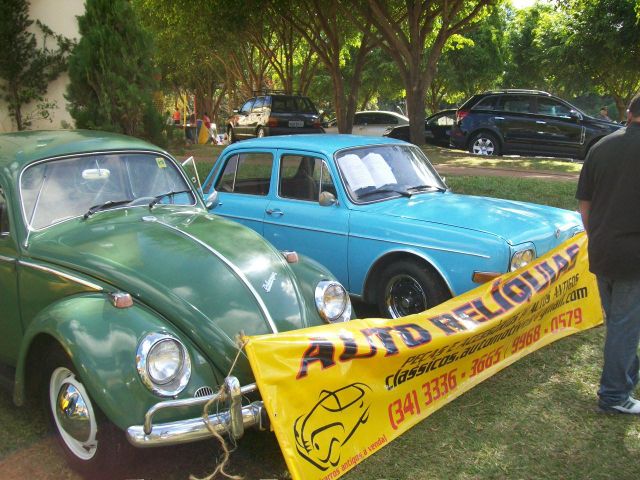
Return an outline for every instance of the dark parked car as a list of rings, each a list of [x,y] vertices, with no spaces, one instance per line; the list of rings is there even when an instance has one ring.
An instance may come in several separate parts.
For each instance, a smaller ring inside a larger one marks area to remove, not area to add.
[[[308,97],[297,95],[275,94],[265,94],[248,99],[239,109],[234,110],[234,115],[228,119],[226,129],[230,143],[246,138],[305,133],[325,133],[321,126],[319,113],[312,101]]]
[[[456,109],[447,109],[436,113],[426,118],[425,123],[425,139],[426,143],[444,146],[449,146],[450,140],[450,132],[452,127],[455,123],[456,117]],[[402,125],[395,127],[389,128],[384,132],[383,136],[402,140],[410,142],[410,125]]]
[[[471,153],[490,155],[513,154],[541,155],[580,158],[584,158],[591,146],[604,136],[623,127],[613,122],[591,117],[564,100],[542,91],[513,89],[509,90],[491,91],[475,95],[465,102],[457,111],[457,120],[451,132],[450,145],[455,148],[468,149]]]

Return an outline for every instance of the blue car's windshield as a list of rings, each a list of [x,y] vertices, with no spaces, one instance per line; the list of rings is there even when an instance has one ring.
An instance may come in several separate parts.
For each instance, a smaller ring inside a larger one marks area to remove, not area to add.
[[[156,153],[128,153],[96,154],[46,161],[27,167],[21,176],[20,185],[24,218],[31,229],[38,230],[66,219],[81,216],[89,211],[95,212],[106,207],[134,205],[148,205],[152,202],[191,205],[196,204],[196,197],[190,185],[173,161]]]
[[[364,203],[402,196],[410,196],[425,192],[446,190],[446,186],[427,158],[419,148],[411,145],[380,145],[351,149],[339,152],[336,156],[336,161],[347,192],[352,200],[356,203]]]

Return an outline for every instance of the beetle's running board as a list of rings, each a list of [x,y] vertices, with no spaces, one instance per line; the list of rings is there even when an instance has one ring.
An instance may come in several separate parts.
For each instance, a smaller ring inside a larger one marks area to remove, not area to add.
[[[230,376],[225,379],[223,390],[219,393],[204,397],[165,401],[152,406],[145,415],[144,425],[132,426],[127,429],[127,440],[136,447],[150,447],[174,445],[202,440],[213,436],[212,430],[221,435],[228,434],[235,438],[239,438],[243,435],[246,428],[255,427],[261,430],[266,430],[269,424],[265,409],[262,401],[257,401],[242,407],[242,399],[243,395],[256,391],[257,387],[254,383],[241,388],[238,379]],[[203,405],[212,400],[228,404],[229,409],[208,416],[208,423],[201,417],[153,425],[153,417],[159,410]]]

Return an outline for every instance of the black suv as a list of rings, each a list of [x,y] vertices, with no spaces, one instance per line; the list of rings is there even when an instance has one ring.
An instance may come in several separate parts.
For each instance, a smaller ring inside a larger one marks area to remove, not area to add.
[[[240,139],[276,135],[310,133],[325,133],[321,126],[319,113],[311,100],[307,97],[299,95],[290,95],[277,93],[265,93],[253,97],[245,102],[242,107],[234,111],[234,115],[228,119],[226,129],[230,143]]]
[[[604,136],[622,127],[616,123],[591,117],[565,101],[548,93],[535,90],[514,90],[491,91],[474,95],[457,110],[456,123],[451,130],[450,145],[455,148],[467,149],[472,153],[489,155],[518,154],[566,157],[583,159],[592,145]]]

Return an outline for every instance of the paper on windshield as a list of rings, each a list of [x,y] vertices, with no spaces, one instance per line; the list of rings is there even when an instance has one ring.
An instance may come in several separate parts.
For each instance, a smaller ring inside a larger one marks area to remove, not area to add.
[[[390,167],[381,155],[377,153],[371,152],[362,159],[367,166],[370,173],[375,183],[376,188],[379,188],[384,185],[392,184],[396,184],[397,180]]]
[[[362,159],[354,154],[347,154],[340,159],[340,165],[348,183],[353,191],[368,187],[380,188],[384,185],[392,184],[396,184],[397,180],[388,164],[380,154],[371,152]]]
[[[375,186],[375,182],[372,176],[363,162],[356,154],[346,154],[339,160],[342,171],[352,191],[354,191],[371,186]]]

